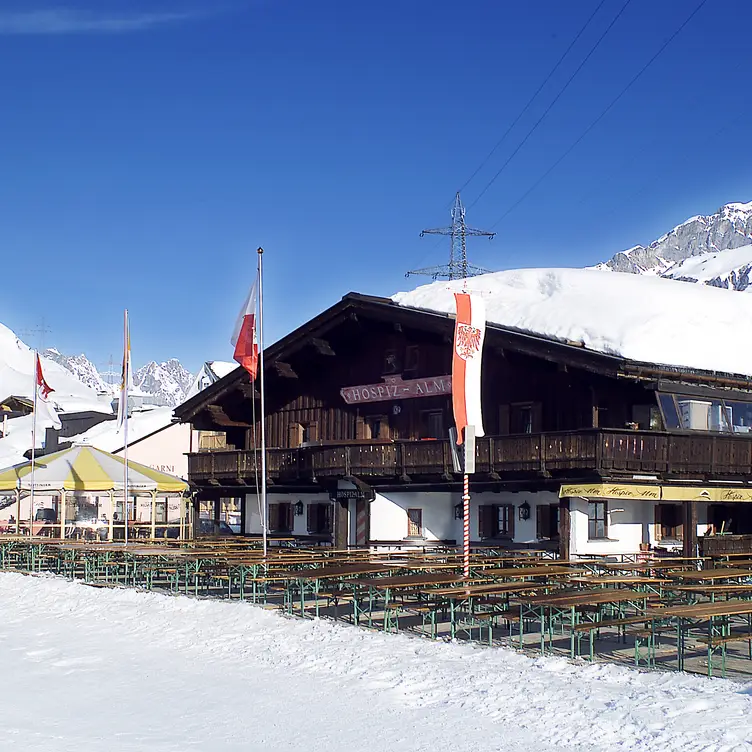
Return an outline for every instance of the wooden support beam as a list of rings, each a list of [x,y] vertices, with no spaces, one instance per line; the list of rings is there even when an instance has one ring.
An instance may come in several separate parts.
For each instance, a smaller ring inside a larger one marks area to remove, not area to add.
[[[697,555],[697,502],[683,502],[683,556],[689,558]]]
[[[561,498],[559,504],[559,554],[561,559],[568,560],[570,556],[571,517],[570,502],[570,498]]]
[[[244,421],[237,421],[228,416],[224,408],[220,405],[214,404],[212,405],[208,405],[204,408],[211,418],[212,422],[221,427],[239,427],[250,428],[253,426],[249,423]]]
[[[275,361],[274,366],[276,372],[280,377],[287,378],[296,379],[299,377],[290,364],[280,361]]]
[[[316,338],[312,338],[310,341],[311,346],[321,355],[330,356],[335,356],[336,354],[329,342],[324,339]]]

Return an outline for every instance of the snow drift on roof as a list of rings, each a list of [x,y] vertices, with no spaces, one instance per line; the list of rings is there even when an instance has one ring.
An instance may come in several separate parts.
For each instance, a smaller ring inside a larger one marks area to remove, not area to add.
[[[561,341],[577,342],[589,349],[638,361],[752,376],[752,349],[746,344],[752,331],[752,296],[734,294],[725,290],[655,277],[626,274],[608,274],[586,269],[527,269],[491,273],[466,280],[468,290],[482,295],[486,301],[488,322]],[[394,295],[393,300],[402,306],[454,314],[453,291],[462,291],[463,280],[437,282]]]

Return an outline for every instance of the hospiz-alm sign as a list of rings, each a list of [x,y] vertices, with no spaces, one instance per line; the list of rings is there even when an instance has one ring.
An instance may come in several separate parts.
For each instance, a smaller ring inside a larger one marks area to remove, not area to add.
[[[383,383],[361,385],[345,387],[340,390],[341,396],[348,405],[434,396],[451,395],[452,389],[452,379],[450,375],[404,380],[399,376],[384,377]]]

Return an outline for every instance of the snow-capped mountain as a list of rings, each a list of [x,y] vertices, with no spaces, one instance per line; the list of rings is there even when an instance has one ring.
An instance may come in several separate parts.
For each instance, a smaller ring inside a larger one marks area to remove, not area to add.
[[[152,399],[144,400],[156,405],[174,407],[184,401],[194,381],[194,376],[175,358],[162,363],[149,362],[134,372],[134,396]],[[80,381],[101,395],[116,397],[119,393],[121,377],[119,373],[99,372],[95,365],[83,354],[71,356],[63,354],[55,349],[47,349],[43,355],[62,366]]]
[[[730,203],[720,208],[715,214],[690,218],[646,247],[639,245],[616,254],[608,261],[595,267],[600,270],[665,276],[686,281],[697,281],[716,286],[743,290],[747,288],[746,273],[742,268],[752,262],[752,250],[742,250],[752,244],[752,202],[746,203]],[[708,254],[719,255],[712,275],[691,263],[683,263]],[[720,255],[738,249],[739,255]]]
[[[134,385],[142,392],[155,398],[155,404],[161,404],[174,407],[183,402],[194,381],[194,375],[187,371],[178,360],[174,358],[159,364],[153,361],[138,369],[134,374]]]
[[[94,364],[83,354],[71,356],[63,354],[53,348],[49,348],[43,352],[43,356],[61,365],[83,383],[101,394],[116,394],[118,390],[115,380],[100,373]]]

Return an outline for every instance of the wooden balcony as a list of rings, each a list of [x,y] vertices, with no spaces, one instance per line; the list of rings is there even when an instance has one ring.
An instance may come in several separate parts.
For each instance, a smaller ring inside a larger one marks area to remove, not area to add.
[[[583,429],[574,431],[478,438],[476,473],[492,479],[511,480],[534,477],[549,478],[623,477],[642,474],[670,478],[733,480],[752,478],[752,437],[601,429]],[[272,482],[282,484],[308,484],[315,481],[350,476],[383,483],[400,481],[429,482],[453,476],[451,447],[445,439],[401,442],[375,442],[325,443],[293,449],[269,449],[267,457],[267,474]],[[253,451],[212,451],[189,454],[189,479],[197,485],[253,484],[259,469],[259,455]]]

